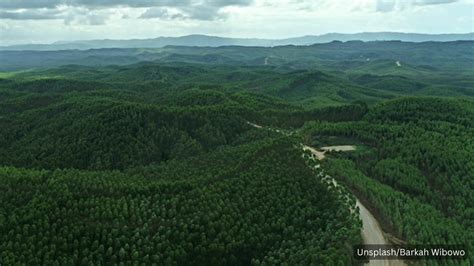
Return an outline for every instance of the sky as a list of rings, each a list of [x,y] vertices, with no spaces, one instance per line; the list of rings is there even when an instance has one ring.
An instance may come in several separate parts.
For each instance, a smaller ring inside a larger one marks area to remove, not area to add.
[[[473,32],[474,0],[280,0],[115,0],[0,0],[0,45],[5,45],[93,39],[133,39],[154,38],[160,36],[179,36],[191,34],[202,34],[232,37],[257,38],[283,38],[307,35],[318,35],[332,32],[347,33],[385,31],[427,33],[460,33]]]

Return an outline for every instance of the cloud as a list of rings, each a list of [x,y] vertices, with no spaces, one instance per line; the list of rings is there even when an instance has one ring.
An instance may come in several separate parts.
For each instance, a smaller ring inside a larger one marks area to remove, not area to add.
[[[52,9],[25,9],[18,11],[0,11],[0,19],[7,20],[63,20],[66,25],[70,25],[74,23],[78,24],[87,25],[104,25],[109,18],[109,14],[107,12],[93,11],[83,8]]]
[[[414,3],[416,5],[432,5],[443,4],[447,4],[451,3],[458,2],[458,0],[415,0]]]
[[[64,19],[64,23],[67,25],[77,24],[84,25],[93,25],[91,26],[104,25],[109,20],[111,13],[106,10],[102,10],[100,9],[96,10],[92,10],[82,7],[69,7],[63,9],[62,15]]]
[[[223,7],[226,6],[247,6],[252,4],[253,2],[253,0],[208,0],[207,3],[208,4],[215,6]]]
[[[151,19],[155,18],[166,19],[187,19],[207,21],[226,18],[227,14],[221,11],[223,8],[233,6],[248,6],[252,4],[254,0],[218,0],[194,1],[188,1],[188,4],[184,4],[184,0],[183,1],[173,2],[173,5],[169,5],[165,6],[148,8],[139,18],[144,19]]]
[[[64,4],[69,5],[73,5],[89,7],[116,7],[120,6],[125,7],[174,7],[197,6],[217,7],[234,6],[246,6],[252,4],[254,0],[68,0],[64,0]]]
[[[180,6],[184,6],[192,4],[192,0],[70,0],[66,0],[66,5],[89,7],[135,7],[133,8],[142,7],[163,7]]]
[[[133,8],[141,7],[170,7],[201,6],[215,7],[236,6],[246,6],[252,4],[253,0],[0,0],[0,8],[5,9],[19,9],[42,8],[54,8],[60,6],[76,6],[90,8],[121,7],[135,7]]]
[[[0,19],[19,20],[44,20],[57,19],[61,19],[61,11],[53,9],[32,9],[34,10],[12,11],[0,11]]]
[[[376,3],[376,11],[381,12],[387,12],[391,11],[395,9],[395,2],[390,0],[378,0]]]
[[[0,8],[5,9],[26,9],[45,8],[54,8],[64,3],[66,1],[62,0],[1,0],[0,3]]]
[[[96,26],[101,25],[105,25],[109,17],[107,15],[103,15],[93,14],[92,15],[82,16],[73,16],[64,21],[67,24],[77,23],[78,24]]]
[[[424,6],[444,4],[448,4],[458,2],[458,0],[377,0],[376,3],[375,8],[377,12],[385,12],[400,11],[405,10],[411,8],[415,6]]]
[[[202,34],[237,37],[280,38],[336,32],[353,33],[357,32],[392,31],[430,33],[459,33],[472,31],[472,5],[474,0],[461,0],[451,4],[439,4],[440,1],[419,1],[415,0],[383,1],[388,4],[385,12],[375,12],[377,0],[255,0],[250,4],[246,1],[218,1],[200,0],[182,1],[159,1],[160,5],[145,7],[131,7],[127,1],[113,2],[114,6],[107,8],[102,6],[111,4],[111,1],[93,3],[86,7],[87,2],[76,0],[74,6],[66,5],[64,1],[35,0],[27,1],[15,0],[11,1],[0,0],[0,10],[4,16],[13,16],[2,12],[23,12],[27,10],[37,11],[41,7],[60,11],[54,20],[24,20],[0,19],[0,45],[28,43],[51,43],[59,40],[114,39],[152,38],[158,36],[179,36],[191,34]],[[162,9],[167,12],[156,13],[149,12],[146,20],[144,13],[151,8],[158,10]],[[200,9],[203,3],[213,3],[205,5],[213,7],[210,15],[208,10]],[[196,20],[197,17],[215,17],[213,21]],[[136,0],[134,5],[144,5],[151,2]],[[101,23],[107,23],[102,26],[93,26]],[[28,13],[21,14],[24,19]],[[45,17],[49,14],[39,13]],[[225,6],[231,3],[235,6]],[[193,13],[195,18],[189,18]],[[403,9],[403,13],[396,12]],[[142,14],[145,18],[139,18]]]
[[[114,8],[132,8],[134,9],[147,8],[138,18],[143,19],[150,19],[154,18],[165,19],[213,20],[226,18],[227,14],[221,10],[231,6],[249,6],[253,4],[254,0],[0,0],[0,19],[28,20],[39,19],[57,19],[62,17],[57,14],[59,10],[80,8],[90,10],[110,10]],[[101,16],[87,16],[91,18],[89,21],[94,25],[104,22]],[[65,21],[70,24],[70,20],[68,16]],[[52,10],[47,12],[46,10]]]
[[[182,10],[187,18],[191,19],[200,20],[212,20],[219,19],[227,17],[227,15],[223,13],[220,12],[220,7],[205,6],[201,6],[199,7],[187,7],[182,9]]]
[[[201,7],[194,7],[172,8],[149,8],[143,13],[138,17],[141,19],[165,19],[172,20],[176,19],[183,20],[190,19],[206,21],[220,19],[226,17],[226,14],[220,12],[220,8],[206,7],[199,6]]]
[[[150,18],[169,18],[170,14],[166,8],[150,8],[145,11],[145,12],[141,14],[139,18],[147,19]]]
[[[176,17],[179,13],[176,13],[174,14],[171,12],[166,8],[158,7],[153,7],[155,8],[150,8],[148,9],[139,16],[139,18],[144,19],[160,18],[161,19],[172,19]]]

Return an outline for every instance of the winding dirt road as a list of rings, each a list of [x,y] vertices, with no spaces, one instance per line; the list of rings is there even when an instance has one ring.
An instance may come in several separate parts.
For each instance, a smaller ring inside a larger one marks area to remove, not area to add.
[[[383,232],[378,222],[359,200],[356,201],[356,206],[359,207],[359,216],[361,219],[363,224],[362,233],[361,231],[364,244],[372,244],[389,245],[388,241],[384,238]],[[396,264],[392,264],[390,260],[368,260],[370,261],[364,265],[378,266],[387,265],[385,266],[392,265],[398,265]]]
[[[383,231],[379,223],[368,209],[356,198],[356,206],[359,207],[359,216],[363,224],[361,232],[364,244],[371,244],[390,245],[389,241],[385,237]],[[351,145],[327,146],[321,148],[322,152],[315,148],[306,145],[302,145],[302,149],[305,151],[310,151],[313,156],[313,159],[318,160],[322,160],[326,157],[325,154],[328,151],[351,151],[356,149],[356,147]],[[407,265],[401,260],[370,260],[364,265],[379,266],[400,266]],[[327,178],[331,178],[331,182],[336,186],[339,186],[336,180],[327,175],[326,176]],[[256,128],[264,128],[261,126],[250,122],[246,122]],[[320,168],[319,164],[314,168]],[[319,175],[324,176],[323,171]],[[273,130],[279,132],[281,131],[277,130]]]
[[[390,245],[389,241],[385,237],[381,227],[379,223],[366,207],[356,198],[356,205],[359,209],[359,216],[363,224],[361,232],[364,244]],[[355,150],[355,146],[333,146],[320,148],[325,151],[321,152],[314,148],[309,146],[303,145],[303,150],[309,150],[313,154],[315,159],[321,160],[325,158],[325,152],[329,150],[347,151],[351,150]],[[402,265],[406,265],[403,261],[399,260],[369,260],[365,265],[377,266]],[[339,186],[336,180],[332,178],[332,182],[335,186]],[[327,178],[331,178],[330,176],[326,175]]]
[[[358,200],[356,202],[356,206],[359,207],[360,217],[363,223],[362,234],[363,239],[365,244],[390,244],[386,240],[384,236],[381,228],[378,222],[363,204]]]

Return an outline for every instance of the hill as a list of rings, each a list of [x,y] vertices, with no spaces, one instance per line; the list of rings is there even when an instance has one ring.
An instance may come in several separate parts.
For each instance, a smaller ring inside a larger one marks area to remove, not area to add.
[[[472,249],[472,241],[467,240],[473,237],[472,225],[473,221],[470,217],[473,213],[472,198],[473,187],[470,178],[474,170],[473,143],[468,140],[473,134],[474,105],[472,100],[415,97],[399,99],[382,103],[371,109],[360,121],[336,123],[307,123],[304,130],[307,140],[316,142],[320,145],[326,145],[325,141],[333,141],[338,138],[349,140],[353,143],[361,143],[359,147],[365,147],[361,151],[350,154],[336,154],[322,166],[329,169],[329,173],[350,187],[359,198],[367,201],[383,222],[386,231],[409,243],[440,243],[463,244]]]
[[[473,49],[474,41],[436,42],[426,42],[418,43],[394,41],[384,41],[366,42],[356,41],[340,42],[335,42],[305,46],[250,47],[236,46],[228,46],[215,48],[207,47],[168,46],[163,48],[151,49],[96,49],[83,51],[79,50],[49,51],[0,51],[0,71],[15,71],[36,68],[54,67],[71,64],[94,66],[123,65],[147,61],[151,62],[172,63],[176,62],[213,65],[225,65],[270,66],[291,69],[302,69],[321,68],[335,71],[365,68],[380,69],[376,64],[383,62],[389,63],[386,67],[399,70],[411,66],[422,72],[450,71],[454,73],[472,74]],[[402,68],[396,68],[398,61]]]
[[[390,41],[395,40],[407,42],[425,42],[429,41],[444,42],[463,40],[474,40],[474,33],[456,34],[424,34],[410,33],[388,32],[367,32],[365,33],[346,34],[338,33],[330,33],[322,35],[313,35],[283,39],[232,38],[202,35],[191,35],[176,37],[161,37],[150,39],[112,40],[89,40],[66,42],[59,42],[51,44],[35,44],[4,46],[0,46],[0,50],[39,50],[43,51],[64,50],[81,50],[111,48],[161,48],[167,46],[190,46],[209,47],[232,46],[264,46],[268,47],[272,46],[291,45],[309,45],[317,43],[325,43],[335,41],[350,41],[357,40],[366,42],[369,41]]]
[[[472,41],[407,43],[398,41],[376,42],[351,41],[301,46],[259,47],[168,47],[156,49],[104,49],[81,51],[1,51],[7,63],[0,63],[8,72],[0,73],[0,229],[0,264],[90,265],[97,264],[289,265],[352,265],[362,263],[353,259],[352,246],[368,242],[361,237],[362,222],[358,205],[362,203],[381,225],[383,231],[378,231],[385,243],[465,245],[471,251],[473,246],[473,163],[474,93]],[[466,260],[430,260],[429,265],[471,265],[474,259],[470,252]],[[327,150],[320,162],[302,150],[305,144],[316,151]],[[350,151],[336,151],[329,146],[351,145]]]
[[[171,264],[176,263],[199,265],[216,264],[247,265],[251,264],[262,265],[284,262],[295,264],[326,264],[330,263],[351,264],[353,260],[349,246],[360,241],[359,228],[356,215],[348,208],[354,203],[345,199],[343,191],[334,191],[319,181],[301,158],[301,151],[295,149],[291,141],[279,139],[271,139],[223,149],[190,159],[179,159],[159,166],[125,172],[110,171],[94,172],[71,170],[41,171],[0,167],[0,187],[8,189],[0,195],[0,232],[0,260],[9,264],[25,263],[34,264],[119,263]]]

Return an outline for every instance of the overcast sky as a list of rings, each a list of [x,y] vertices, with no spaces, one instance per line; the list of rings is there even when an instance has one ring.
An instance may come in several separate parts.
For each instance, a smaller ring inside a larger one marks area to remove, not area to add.
[[[459,33],[472,32],[474,27],[473,16],[474,0],[281,0],[111,0],[0,0],[0,45],[24,43],[49,43],[61,40],[65,41],[87,39],[117,39],[150,38],[161,36],[178,36],[190,34],[202,34],[237,37],[281,38],[305,35],[316,35],[332,32],[351,33],[373,31],[389,31],[431,33]]]

